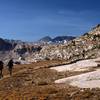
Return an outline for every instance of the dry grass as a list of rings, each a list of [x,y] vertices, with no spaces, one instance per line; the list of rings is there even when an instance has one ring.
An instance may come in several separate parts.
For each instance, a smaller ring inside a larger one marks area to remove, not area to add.
[[[68,84],[54,84],[54,82],[57,78],[58,79],[75,75],[83,73],[86,73],[86,71],[84,72],[66,72],[62,73],[62,72],[59,73],[54,70],[49,69],[48,67],[53,66],[56,64],[63,63],[63,61],[43,61],[45,62],[32,63],[34,64],[26,65],[16,65],[14,68],[13,72],[13,76],[11,77],[5,77],[4,79],[0,80],[0,100],[100,100],[100,89],[91,89],[93,90],[87,89],[80,89],[76,87],[69,86]],[[4,69],[4,74],[5,76],[9,74],[8,73],[6,69]],[[95,69],[92,69],[88,71],[92,71]]]

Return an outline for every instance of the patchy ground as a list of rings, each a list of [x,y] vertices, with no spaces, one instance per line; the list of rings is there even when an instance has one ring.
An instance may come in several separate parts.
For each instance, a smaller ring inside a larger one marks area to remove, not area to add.
[[[100,68],[99,70],[91,72],[90,72],[83,74],[73,76],[61,79],[55,81],[55,83],[68,83],[73,86],[77,86],[81,88],[100,88]]]
[[[68,83],[64,84],[55,84],[54,81],[55,81],[62,78],[66,78],[72,76],[79,75],[84,73],[84,74],[88,72],[94,72],[95,70],[99,70],[99,68],[94,68],[84,71],[79,71],[71,72],[73,71],[58,72],[55,70],[49,68],[49,67],[63,64],[66,62],[64,61],[41,61],[43,62],[39,62],[27,65],[16,65],[14,68],[13,72],[13,76],[11,77],[10,77],[8,72],[6,68],[5,68],[3,72],[4,74],[4,78],[2,79],[0,79],[0,100],[100,100],[100,89],[98,88],[88,89],[90,88],[81,88],[70,86]]]
[[[78,61],[75,63],[70,64],[66,65],[59,66],[51,67],[51,69],[57,70],[59,72],[72,71],[85,71],[95,67],[99,67],[100,63],[100,58],[96,59],[91,59]]]
[[[100,66],[100,58],[96,59],[92,59],[79,61],[75,63],[67,65],[55,67],[50,68],[56,70],[59,72],[63,72],[68,70],[73,72],[77,71],[81,71],[86,70],[84,71],[91,69],[89,68],[94,68],[96,71],[84,73],[85,74],[76,75],[69,77],[56,80],[55,83],[65,83],[69,84],[68,83],[73,86],[77,86],[81,88],[100,88],[100,68],[99,70]]]

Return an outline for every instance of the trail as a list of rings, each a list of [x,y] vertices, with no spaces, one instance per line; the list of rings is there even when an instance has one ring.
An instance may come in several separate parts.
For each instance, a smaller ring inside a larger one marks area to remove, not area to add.
[[[3,78],[0,79],[0,80],[4,80],[3,79],[11,77],[17,74],[20,73],[27,71],[27,69],[24,69],[20,70],[16,72],[12,73],[12,76],[9,75],[11,74],[4,75]]]
[[[35,70],[33,71],[43,68],[43,66],[38,66],[35,68],[25,68],[15,72],[12,72],[12,76],[9,75],[11,74],[3,75],[3,78],[0,79],[0,81],[6,78],[8,78],[20,73],[27,71]],[[16,70],[16,69],[15,68],[15,70]]]

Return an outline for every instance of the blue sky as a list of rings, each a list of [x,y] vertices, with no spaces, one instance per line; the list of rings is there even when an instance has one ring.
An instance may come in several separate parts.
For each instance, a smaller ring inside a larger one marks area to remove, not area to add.
[[[54,37],[60,35],[60,36],[65,35],[79,36],[80,35],[88,31],[94,26],[99,23],[100,23],[100,0],[0,0],[0,37],[10,39],[16,39],[26,41],[35,41],[41,38],[41,37],[48,36]]]

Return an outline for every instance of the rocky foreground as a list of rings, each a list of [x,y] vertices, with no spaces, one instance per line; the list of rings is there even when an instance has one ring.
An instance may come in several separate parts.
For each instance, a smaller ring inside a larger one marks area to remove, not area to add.
[[[5,68],[3,72],[4,76],[1,80],[0,78],[0,100],[100,100],[100,88],[98,87],[94,88],[84,88],[71,85],[70,82],[61,83],[57,83],[57,80],[65,78],[76,77],[77,81],[82,80],[83,80],[88,73],[94,73],[95,75],[95,72],[100,70],[99,65],[95,67],[96,66],[91,67],[90,69],[84,70],[77,70],[79,71],[71,70],[61,71],[59,72],[51,68],[54,68],[54,66],[63,64],[66,61],[57,60],[59,61],[52,60],[54,61],[43,61],[30,64],[16,65],[14,66],[13,75],[11,78],[5,66]],[[84,74],[84,76],[79,79],[75,76],[82,75]],[[97,79],[98,81],[99,79],[99,74],[96,75]],[[95,78],[92,74],[92,80],[95,80]],[[91,81],[91,74],[89,74],[90,79]],[[98,83],[94,84],[95,85]],[[98,82],[99,84],[99,81]]]

